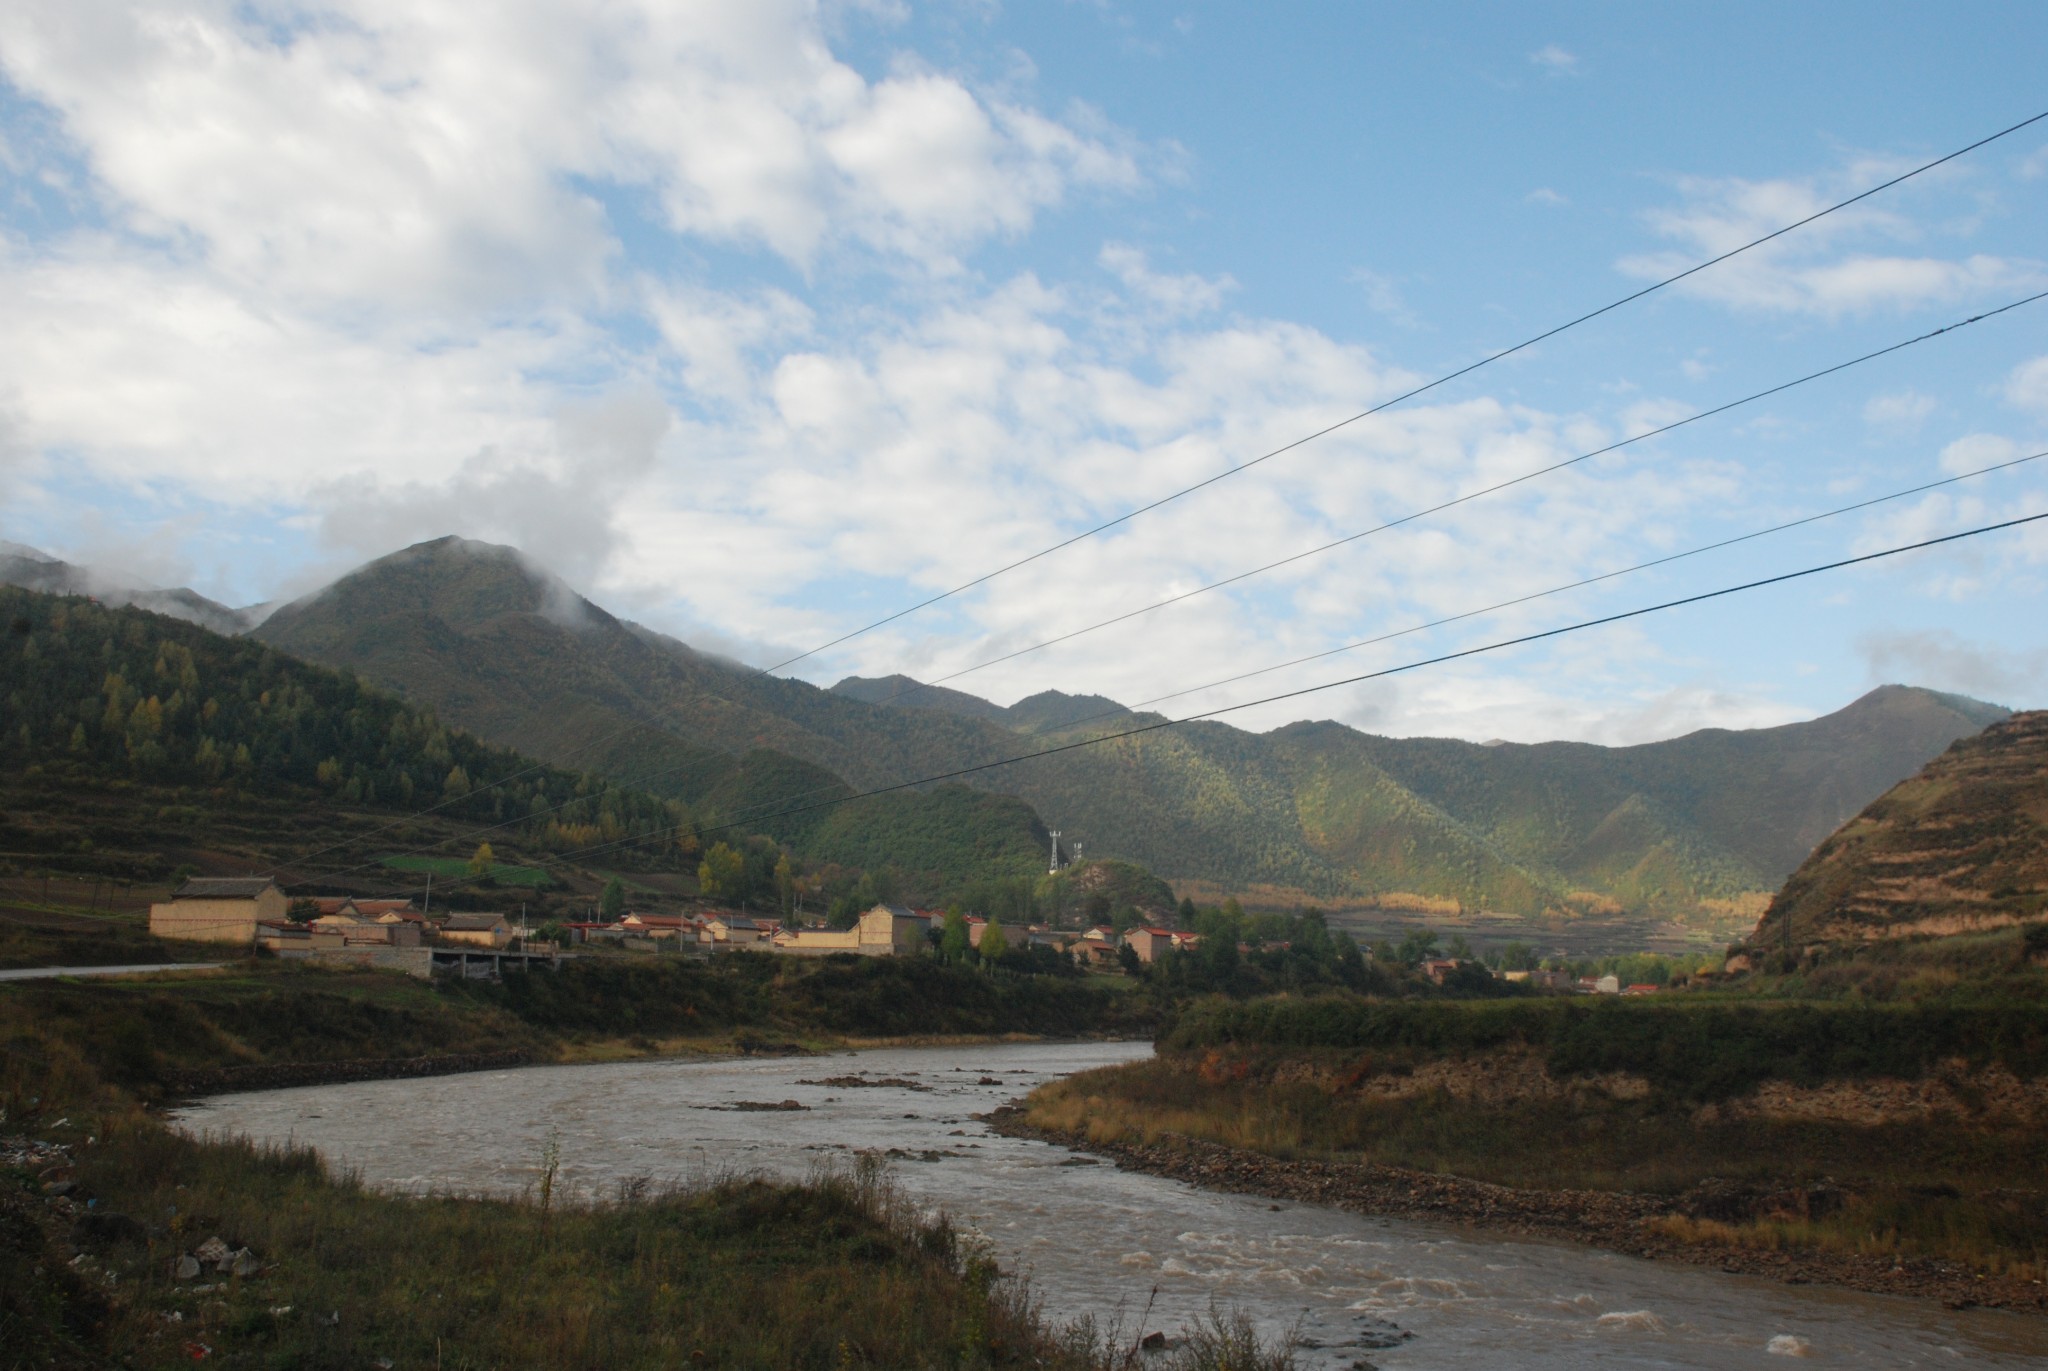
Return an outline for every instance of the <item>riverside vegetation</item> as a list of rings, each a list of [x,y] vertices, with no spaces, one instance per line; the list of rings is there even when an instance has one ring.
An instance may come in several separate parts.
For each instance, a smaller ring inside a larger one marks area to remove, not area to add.
[[[1964,980],[1934,994],[1912,977],[1836,977],[1857,990],[1831,999],[1784,1000],[1785,984],[1639,1000],[1392,1001],[1345,995],[1202,1001],[1187,1006],[1162,1030],[1156,1059],[1065,1078],[1035,1091],[1012,1126],[1115,1152],[1140,1165],[1198,1175],[1206,1144],[1243,1156],[1334,1165],[1338,1195],[1350,1184],[1375,1207],[1523,1227],[1627,1250],[1949,1299],[2048,1310],[2048,1159],[2037,1143],[2048,1114],[2048,995],[2034,945],[2045,940],[2016,929],[1977,938],[1976,960],[2004,969],[2005,979]],[[1916,992],[1888,1002],[1863,993],[1880,981]]]
[[[486,1053],[566,1060],[659,1050],[804,1050],[799,1038],[840,1047],[901,1028],[907,1003],[924,1033],[1072,1032],[1118,1026],[1119,996],[1064,980],[1000,978],[922,958],[821,964],[741,955],[713,962],[574,966],[491,985],[253,963],[161,981],[0,985],[0,1366],[171,1366],[198,1360],[262,1367],[460,1366],[1105,1368],[1130,1364],[1132,1339],[1111,1328],[1053,1325],[978,1246],[898,1196],[873,1158],[792,1186],[736,1175],[681,1189],[632,1184],[604,1202],[563,1203],[553,1188],[554,1157],[537,1157],[533,1189],[516,1199],[387,1196],[328,1170],[313,1152],[184,1137],[167,1130],[147,1107],[190,1081],[268,1065],[385,1066],[424,1054],[458,1064]],[[1222,1314],[1188,1332],[1158,1366],[1284,1369],[1288,1349],[1262,1346],[1244,1322]],[[177,1260],[214,1237],[251,1260],[238,1274],[176,1280]]]

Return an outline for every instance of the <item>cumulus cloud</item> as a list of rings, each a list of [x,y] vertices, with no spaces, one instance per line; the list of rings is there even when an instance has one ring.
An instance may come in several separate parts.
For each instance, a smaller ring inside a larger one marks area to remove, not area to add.
[[[1143,180],[1136,154],[1116,136],[978,95],[955,77],[909,66],[873,82],[832,56],[814,6],[793,0],[675,6],[631,2],[580,10],[528,4],[511,16],[445,0],[341,0],[303,5],[240,5],[214,0],[125,5],[25,0],[0,16],[0,68],[21,93],[56,110],[106,193],[110,218],[135,233],[187,242],[227,278],[315,303],[444,309],[601,297],[619,244],[608,196],[646,194],[671,229],[767,250],[806,267],[841,242],[937,264],[988,235],[1018,233],[1075,187],[1131,188]]]
[[[1552,43],[1530,54],[1529,61],[1548,72],[1559,75],[1578,75],[1581,68],[1581,59],[1558,44]]]
[[[428,481],[383,480],[358,474],[315,489],[308,500],[322,511],[318,532],[326,544],[352,562],[451,533],[521,548],[577,583],[589,583],[610,563],[618,548],[617,517],[628,493],[650,473],[673,419],[667,405],[651,391],[631,390],[566,407],[555,419],[551,440],[540,450],[510,451],[487,449],[474,453],[443,479]]]
[[[1101,266],[1116,276],[1135,297],[1154,303],[1169,314],[1182,315],[1206,313],[1217,308],[1237,283],[1227,274],[1211,279],[1195,274],[1165,274],[1152,270],[1146,253],[1127,244],[1113,242],[1104,244],[1098,258]]]
[[[1864,420],[1871,427],[1904,434],[1915,433],[1937,405],[1934,398],[1909,388],[1901,391],[1875,395],[1866,402],[1863,409]]]
[[[1967,299],[2037,287],[2048,275],[2039,262],[1982,253],[1943,255],[1887,250],[1918,239],[1921,231],[1909,220],[1864,204],[1845,210],[1688,279],[1677,290],[1746,311],[1832,318]],[[1834,175],[1798,179],[1682,178],[1676,184],[1680,203],[1652,211],[1644,217],[1654,232],[1681,245],[1670,252],[1629,255],[1616,264],[1622,272],[1640,279],[1664,278],[1825,209],[1831,203],[1908,168],[1905,164],[1861,158]]]
[[[2008,378],[2005,387],[2005,398],[2014,406],[2048,418],[2048,355],[2027,361],[2015,369]]]

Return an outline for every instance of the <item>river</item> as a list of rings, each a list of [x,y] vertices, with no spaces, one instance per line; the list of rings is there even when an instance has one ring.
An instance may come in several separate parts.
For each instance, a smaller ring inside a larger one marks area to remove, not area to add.
[[[227,1095],[195,1103],[178,1115],[186,1129],[308,1144],[376,1186],[411,1192],[518,1192],[532,1186],[551,1137],[559,1142],[560,1186],[588,1195],[611,1195],[622,1181],[694,1179],[741,1171],[799,1178],[821,1160],[868,1148],[889,1153],[903,1188],[987,1238],[1008,1270],[1026,1273],[1053,1318],[1080,1316],[1170,1330],[1215,1305],[1244,1308],[1269,1332],[1298,1331],[1304,1368],[1582,1368],[1730,1368],[1786,1364],[1781,1356],[1829,1366],[2048,1366],[2048,1320],[1986,1311],[1950,1312],[1930,1302],[1787,1285],[1564,1245],[1487,1237],[1468,1230],[1206,1192],[1172,1180],[1124,1172],[1054,1145],[993,1135],[972,1117],[1067,1072],[1149,1055],[1144,1043],[1088,1043],[879,1050],[822,1057],[640,1062],[522,1069]],[[790,1100],[808,1108],[781,1112],[734,1110],[732,1105]],[[894,1084],[832,1084],[847,1077]]]

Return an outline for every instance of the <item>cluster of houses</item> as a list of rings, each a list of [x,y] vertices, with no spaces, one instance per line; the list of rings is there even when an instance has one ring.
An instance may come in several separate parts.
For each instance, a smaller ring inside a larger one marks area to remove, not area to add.
[[[183,940],[221,943],[282,953],[313,953],[376,948],[414,948],[429,944],[502,950],[517,936],[512,924],[501,914],[449,913],[434,918],[415,908],[410,900],[345,897],[289,898],[273,878],[197,878],[184,882],[167,901],[151,905],[150,930],[153,935]]]
[[[468,966],[454,951],[503,954],[490,962],[495,972],[522,931],[503,914],[454,912],[431,916],[406,899],[343,897],[290,898],[270,877],[188,879],[168,901],[151,905],[150,931],[157,936],[265,949],[283,955],[344,958],[377,964],[421,961],[429,973],[441,963]],[[630,913],[617,922],[578,922],[565,925],[571,944],[708,953],[747,950],[805,956],[842,954],[889,956],[925,953],[935,944],[946,917],[943,912],[879,903],[846,929],[789,926],[779,919],[722,911],[687,914]],[[1124,964],[1126,950],[1141,965],[1154,964],[1170,951],[1190,951],[1200,945],[1200,934],[1144,924],[1120,933],[1107,924],[1073,932],[1039,924],[1006,926],[971,914],[964,919],[970,945],[979,950],[991,929],[1001,928],[1001,943],[1010,948],[1047,947],[1087,968],[1113,970]],[[1622,985],[1615,976],[1575,978],[1562,970],[1496,972],[1504,979],[1541,989],[1586,994],[1639,995],[1657,993],[1657,985]],[[1467,962],[1457,958],[1433,958],[1421,963],[1420,972],[1438,985]]]
[[[505,949],[520,933],[503,914],[453,912],[431,916],[406,899],[377,899],[355,896],[292,898],[272,878],[197,878],[184,882],[168,901],[151,905],[149,930],[158,936],[313,956],[428,947]],[[814,956],[840,954],[888,957],[929,951],[947,916],[942,912],[884,903],[874,907],[846,930],[789,926],[779,919],[722,911],[687,914],[630,913],[617,922],[577,922],[564,925],[571,943],[592,946],[611,944],[640,950],[755,951]],[[1004,926],[972,914],[964,918],[970,945],[978,950],[991,929],[999,928],[1006,947],[1047,946],[1087,967],[1115,968],[1127,947],[1141,964],[1154,963],[1169,949],[1192,949],[1200,937],[1183,930],[1140,925],[1120,934],[1107,925],[1077,931],[1055,930],[1045,925]]]
[[[716,911],[698,915],[629,914],[616,923],[583,922],[566,925],[572,941],[586,944],[611,943],[658,950],[669,947],[702,950],[753,950],[809,956],[840,954],[887,956],[919,953],[930,949],[947,916],[943,912],[884,903],[866,912],[851,928],[790,927],[779,919]],[[1089,967],[1118,966],[1122,948],[1129,946],[1141,964],[1154,963],[1166,949],[1190,949],[1199,942],[1198,935],[1182,930],[1140,926],[1119,934],[1108,925],[1077,931],[1055,930],[1044,924],[1002,925],[976,914],[963,918],[970,945],[978,951],[991,928],[999,928],[1006,947],[1047,946]]]

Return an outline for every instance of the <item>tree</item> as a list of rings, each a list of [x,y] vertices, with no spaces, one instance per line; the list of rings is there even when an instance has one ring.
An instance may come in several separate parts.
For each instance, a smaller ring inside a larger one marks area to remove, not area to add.
[[[1000,924],[992,920],[984,925],[978,952],[984,963],[993,963],[999,961],[1008,950],[1008,942]]]
[[[1404,936],[1396,954],[1396,960],[1411,966],[1436,956],[1438,935],[1432,930],[1425,928],[1410,929]]]
[[[1142,963],[1134,948],[1126,943],[1119,946],[1117,956],[1123,973],[1128,976],[1136,976],[1141,973]]]
[[[773,876],[779,907],[785,917],[791,916],[796,906],[797,883],[793,867],[787,852],[780,855],[775,866]]]
[[[745,861],[744,856],[722,840],[708,849],[698,869],[700,892],[710,899],[735,900],[742,895]]]
[[[600,918],[602,922],[618,922],[625,913],[626,893],[622,880],[616,875],[608,880],[601,893],[599,905]]]
[[[1199,912],[1191,897],[1183,897],[1178,905],[1177,916],[1180,927],[1190,929],[1195,926]]]
[[[963,915],[955,909],[947,912],[944,921],[944,929],[940,943],[940,953],[945,960],[951,962],[965,962],[972,951],[969,932]]]
[[[468,863],[468,872],[471,877],[479,878],[487,876],[491,873],[494,863],[494,854],[490,843],[484,842],[479,844]]]

